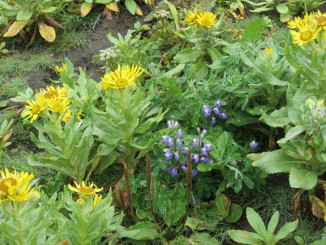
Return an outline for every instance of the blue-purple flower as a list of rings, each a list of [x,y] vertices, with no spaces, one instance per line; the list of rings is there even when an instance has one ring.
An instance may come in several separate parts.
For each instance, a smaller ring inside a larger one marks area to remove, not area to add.
[[[170,138],[168,135],[165,135],[161,138],[163,138],[161,142],[164,143],[168,143]]]
[[[177,173],[178,175],[178,171],[177,167],[171,167],[173,166],[170,167],[167,169],[169,173],[172,177],[176,177]]]
[[[195,147],[199,145],[199,139],[193,139],[193,143],[192,146]]]
[[[179,138],[181,138],[183,135],[183,133],[181,129],[180,129],[176,132],[176,136]]]
[[[216,118],[214,117],[212,117],[211,124],[214,125],[216,124]]]
[[[197,169],[193,169],[195,170],[192,170],[192,178],[193,178],[198,174],[198,170]]]
[[[226,120],[228,119],[228,117],[225,113],[221,113],[220,116],[221,119]]]
[[[211,107],[210,109],[209,105],[203,105],[202,111],[204,112],[204,117],[209,117],[211,114]]]
[[[254,149],[258,147],[258,142],[254,141],[250,142],[250,146],[253,150]]]
[[[211,144],[204,144],[204,147],[202,148],[201,149],[202,154],[206,157],[208,156],[208,152],[212,151],[213,149],[211,146]]]
[[[167,148],[163,149],[163,150],[165,158],[166,161],[170,161],[172,159],[173,155],[173,154],[170,148]]]
[[[220,108],[222,105],[220,101],[218,100],[215,104],[216,109],[217,108]]]
[[[197,164],[199,162],[200,158],[199,154],[192,153],[191,156],[191,160],[195,162]]]
[[[176,122],[172,120],[169,120],[168,123],[168,128],[171,130],[176,129],[179,125],[179,124],[176,120]]]
[[[183,143],[182,142],[180,139],[177,139],[176,144],[178,146],[182,146]]]
[[[207,134],[207,130],[205,128],[200,135],[201,140],[203,138],[205,138],[203,137]]]
[[[204,156],[200,158],[200,161],[204,163],[212,163],[212,161],[210,157],[209,156],[205,157]]]
[[[180,149],[182,153],[182,154],[187,155],[188,153],[189,148],[187,147],[184,147],[180,148]]]

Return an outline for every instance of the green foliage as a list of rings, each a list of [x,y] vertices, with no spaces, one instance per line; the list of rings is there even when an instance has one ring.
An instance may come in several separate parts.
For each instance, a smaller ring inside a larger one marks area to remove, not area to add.
[[[262,244],[271,245],[276,244],[287,236],[297,228],[298,220],[285,224],[278,232],[277,234],[274,234],[279,221],[279,212],[277,211],[274,213],[269,222],[267,230],[264,223],[260,216],[251,208],[247,208],[246,212],[247,218],[249,223],[256,233],[245,231],[235,230],[231,230],[228,232],[231,238],[235,241],[244,244]]]

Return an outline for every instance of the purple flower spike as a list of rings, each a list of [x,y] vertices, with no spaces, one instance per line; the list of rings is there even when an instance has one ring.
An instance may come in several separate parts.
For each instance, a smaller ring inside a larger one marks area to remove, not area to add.
[[[214,111],[216,115],[220,116],[221,114],[218,108],[216,107],[214,107],[213,110]]]
[[[206,163],[211,163],[212,162],[210,157],[208,156],[206,157],[201,157],[200,160],[201,162]]]
[[[198,163],[200,159],[199,158],[199,154],[192,154],[191,159],[192,160],[197,164]]]
[[[178,160],[180,159],[179,154],[178,151],[174,152],[175,158],[176,161],[180,161]]]
[[[170,147],[172,147],[174,144],[174,139],[173,138],[169,138],[168,141]]]
[[[170,138],[168,135],[165,135],[161,138],[163,138],[161,142],[164,143],[168,143]]]
[[[183,143],[182,142],[180,139],[177,139],[176,144],[178,146],[182,146]]]
[[[218,100],[215,104],[216,109],[217,108],[220,108],[222,105],[220,101]]]
[[[258,142],[254,141],[250,142],[250,146],[253,150],[254,149],[258,147]]]
[[[192,178],[193,178],[198,174],[198,170],[197,169],[193,169],[195,170],[192,170]]]
[[[204,147],[208,153],[209,152],[213,150],[213,149],[211,145],[212,144],[204,144]]]
[[[165,148],[167,149],[163,149],[164,154],[165,158],[166,161],[170,161],[171,160],[173,156],[172,152],[170,148]]]
[[[221,113],[220,116],[221,119],[226,120],[228,119],[228,117],[225,113]]]
[[[168,122],[168,128],[171,130],[176,129],[179,125],[180,124],[176,121],[177,122],[170,120]]]
[[[176,177],[176,176],[178,173],[178,169],[175,167],[170,167],[167,169],[169,172],[169,173],[172,177]]]
[[[201,148],[201,153],[205,156],[207,157],[208,155],[207,151],[205,147]]]
[[[212,117],[211,124],[214,125],[216,124],[216,118],[214,117]]]
[[[183,147],[179,150],[181,150],[182,154],[187,155],[188,153],[188,149],[190,148],[186,147]]]
[[[183,133],[181,129],[179,129],[176,134],[177,137],[180,138],[183,136]]]
[[[193,147],[197,147],[199,144],[199,139],[193,139],[193,144],[192,145]]]
[[[202,110],[204,113],[204,117],[206,117],[206,118],[210,116],[211,114],[211,109],[208,105],[204,105],[202,109]]]
[[[181,168],[186,174],[187,171],[187,167],[184,165],[182,165]]]
[[[200,135],[200,138],[205,138],[203,137],[207,134],[207,130],[205,128]]]

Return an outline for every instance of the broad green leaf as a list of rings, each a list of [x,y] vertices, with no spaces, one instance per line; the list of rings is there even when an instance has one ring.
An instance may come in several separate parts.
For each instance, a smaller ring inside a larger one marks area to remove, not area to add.
[[[261,17],[251,22],[245,29],[243,33],[241,41],[244,42],[254,42],[259,40],[261,35],[265,28],[267,24],[267,22],[265,19],[265,17]]]
[[[4,37],[12,37],[18,34],[29,22],[28,20],[26,21],[16,21],[10,26],[8,30],[3,36]]]
[[[288,111],[287,107],[282,107],[281,109],[277,110],[276,110],[269,115],[265,113],[259,118],[259,120],[272,127],[284,127],[289,124]]]
[[[202,55],[203,55],[203,52],[200,50],[193,49],[191,48],[186,48],[188,49],[184,49],[178,52],[174,58],[174,60],[178,63],[184,64],[185,63],[195,60]]]
[[[55,29],[53,27],[49,26],[42,22],[39,22],[38,25],[39,27],[39,31],[41,35],[45,40],[49,42],[53,42],[55,40],[56,36]]]
[[[198,62],[200,63],[193,64],[191,70],[192,73],[194,78],[197,80],[201,80],[205,78],[208,74],[209,70],[206,62]]]
[[[16,19],[19,21],[28,21],[32,16],[33,14],[34,13],[27,10],[21,9],[18,13]]]
[[[304,128],[302,126],[298,125],[299,126],[296,126],[290,129],[286,134],[284,138],[278,141],[278,143],[284,143],[289,140],[295,137],[300,134],[304,131]]]
[[[129,12],[133,15],[135,15],[137,9],[137,5],[134,0],[125,0],[125,6]]]
[[[132,226],[125,229],[120,232],[120,236],[130,238],[136,240],[154,240],[159,237],[159,235],[156,229],[156,225],[151,222],[147,221],[143,222],[140,222],[135,225]]]
[[[232,203],[230,207],[229,214],[226,219],[227,222],[232,223],[236,222],[241,218],[243,211],[242,207],[238,204],[234,203]]]
[[[85,2],[83,3],[82,4],[80,10],[82,17],[85,17],[91,10],[93,6],[93,5],[94,4]]]
[[[288,12],[289,11],[288,7],[284,4],[280,4],[276,6],[276,8],[279,13],[284,14]]]
[[[286,172],[290,172],[293,167],[297,167],[305,163],[305,161],[301,161],[288,155],[283,151],[281,150],[271,152],[267,153],[264,157],[259,160],[255,161],[252,165],[261,169],[270,174],[277,173]]]
[[[255,212],[255,210],[249,207],[246,210],[246,215],[248,222],[257,233],[259,235],[263,238],[267,231],[265,225],[263,221],[259,215],[259,214]]]
[[[188,240],[188,244],[197,245],[202,245],[204,241],[205,243],[205,245],[216,245],[220,244],[216,239],[209,234],[205,232],[194,232],[190,237]]]
[[[170,78],[184,70],[185,64],[180,64],[178,65],[174,68],[170,70],[164,74],[164,77]]]
[[[220,162],[218,163],[199,163],[197,166],[197,170],[201,172],[208,172],[214,169],[218,169],[222,166],[220,165],[224,162]]]
[[[259,245],[263,245],[263,243],[261,241],[260,243],[261,237],[256,234],[256,233],[239,230],[229,230],[228,233],[231,238],[232,239],[237,242],[242,244],[246,244],[253,245],[251,244]]]
[[[318,174],[315,172],[309,170],[296,168],[297,167],[293,167],[290,172],[289,179],[291,188],[300,188],[305,190],[309,190],[313,189],[316,185],[317,184]]]

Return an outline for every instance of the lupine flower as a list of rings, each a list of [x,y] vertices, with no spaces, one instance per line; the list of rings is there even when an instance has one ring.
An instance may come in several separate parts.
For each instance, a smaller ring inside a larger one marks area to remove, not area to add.
[[[254,141],[250,142],[250,146],[253,150],[254,149],[258,147],[258,142]]]
[[[192,160],[197,164],[198,163],[200,159],[199,158],[199,154],[196,154],[192,153],[191,156],[191,160]]]
[[[210,109],[209,105],[203,105],[202,111],[204,112],[204,117],[209,117],[211,114],[211,107]]]
[[[221,113],[220,112],[218,108],[216,107],[214,107],[213,110],[214,111],[216,115],[220,116]]]
[[[176,129],[179,125],[180,124],[176,121],[177,122],[170,120],[168,122],[168,128],[171,130]]]
[[[193,139],[193,143],[192,146],[195,147],[199,145],[199,139]]]
[[[226,120],[228,119],[228,117],[225,113],[221,113],[220,116],[221,119]]]
[[[205,128],[200,135],[200,138],[205,138],[203,137],[207,134],[207,130]]]
[[[163,149],[164,154],[165,158],[166,161],[170,161],[172,159],[173,155],[173,154],[170,148],[165,148],[167,149]]]
[[[183,147],[179,150],[181,150],[182,154],[187,155],[188,153],[188,149],[190,148],[186,147]]]
[[[208,156],[206,157],[201,157],[200,160],[201,162],[206,163],[211,163],[212,162],[210,157]]]
[[[183,136],[183,133],[181,129],[179,129],[176,134],[177,137],[180,138]]]
[[[219,100],[215,103],[215,107],[218,108],[220,108],[222,104],[221,103]]]
[[[169,138],[168,141],[170,147],[172,147],[174,144],[174,139],[173,138]]]
[[[178,151],[174,152],[175,158],[176,161],[180,161],[178,160],[180,159],[179,154]]]
[[[187,167],[184,165],[182,165],[181,168],[186,174],[187,171]]]
[[[204,144],[204,147],[202,148],[201,149],[202,154],[207,157],[208,156],[208,152],[212,151],[213,147],[212,149],[211,144]]]
[[[169,172],[169,173],[172,177],[176,177],[177,173],[178,175],[178,171],[177,167],[170,167],[167,169]]]
[[[182,142],[180,139],[177,139],[176,144],[178,146],[182,146],[183,143]]]
[[[214,117],[212,117],[211,124],[214,125],[216,124],[216,118]]]
[[[192,170],[192,178],[193,178],[198,174],[198,170],[197,169],[193,169],[195,170]]]
[[[161,142],[164,143],[168,143],[170,138],[168,135],[165,135],[161,138],[163,138]]]

